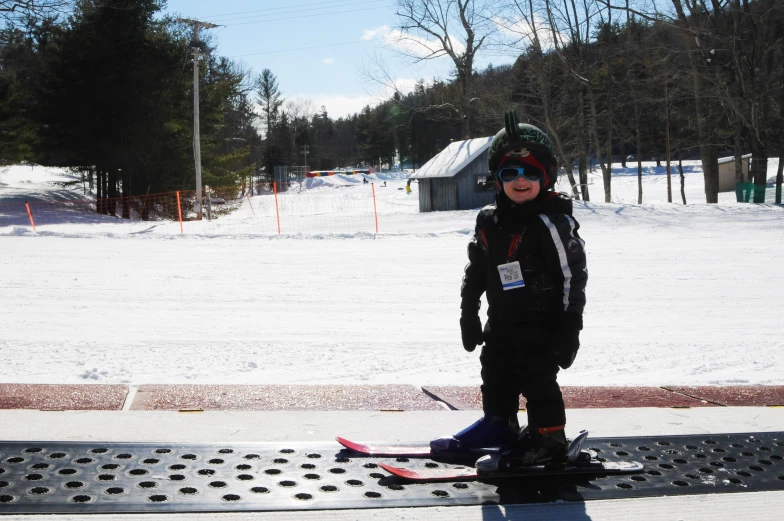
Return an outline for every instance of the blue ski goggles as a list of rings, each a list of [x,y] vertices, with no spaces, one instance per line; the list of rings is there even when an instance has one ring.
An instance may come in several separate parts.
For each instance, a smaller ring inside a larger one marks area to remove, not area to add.
[[[497,175],[499,180],[505,183],[509,183],[514,181],[521,176],[531,182],[539,182],[542,178],[539,172],[532,168],[504,167],[498,171]]]

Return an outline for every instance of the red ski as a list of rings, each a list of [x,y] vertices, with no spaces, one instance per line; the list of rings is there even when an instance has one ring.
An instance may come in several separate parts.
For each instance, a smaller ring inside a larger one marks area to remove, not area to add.
[[[335,438],[344,447],[360,454],[373,457],[397,457],[420,458],[442,457],[443,458],[458,458],[466,456],[478,457],[486,454],[490,454],[498,452],[499,448],[481,448],[458,452],[450,451],[438,451],[434,452],[430,450],[429,442],[423,443],[402,443],[398,444],[388,443],[369,443],[365,444],[356,442],[340,437]]]
[[[336,437],[338,443],[351,450],[368,456],[401,457],[411,457],[415,458],[432,456],[429,444],[364,444],[351,441],[341,437]]]
[[[574,466],[556,469],[539,466],[515,469],[506,471],[488,472],[480,472],[475,468],[466,466],[443,468],[431,468],[417,469],[403,468],[383,463],[378,465],[392,475],[414,482],[436,482],[469,481],[484,479],[499,479],[529,477],[583,475],[587,474],[598,475],[637,473],[643,471],[643,465],[637,462],[600,462],[596,461],[583,466]]]

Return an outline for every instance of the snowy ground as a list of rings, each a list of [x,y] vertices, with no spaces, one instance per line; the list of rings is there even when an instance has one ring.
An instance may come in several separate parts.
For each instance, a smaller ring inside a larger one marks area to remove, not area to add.
[[[212,222],[185,222],[182,235],[178,223],[129,222],[93,214],[52,219],[39,226],[37,235],[11,202],[83,199],[81,188],[63,189],[53,185],[69,175],[57,169],[16,165],[0,173],[0,382],[35,383],[397,383],[463,385],[479,383],[478,352],[468,354],[461,349],[458,326],[459,287],[476,211],[418,213],[416,188],[407,196],[403,176],[374,176],[380,234],[375,234],[370,186],[357,178],[320,179],[281,195],[283,235],[276,234],[272,196],[257,196],[238,204],[237,210]],[[666,203],[666,175],[649,164],[644,177],[645,203],[637,206],[636,168],[618,172],[613,179],[613,203],[575,203],[575,214],[587,245],[590,276],[582,347],[575,366],[560,376],[566,385],[784,384],[783,329],[779,308],[784,281],[780,266],[784,253],[784,207],[734,203],[734,193],[721,194],[719,205],[705,205],[700,165],[689,162],[686,177],[687,206]],[[604,200],[600,173],[591,176],[592,199]],[[680,201],[678,178],[673,176],[674,201]],[[777,163],[771,160],[769,176],[774,175]]]

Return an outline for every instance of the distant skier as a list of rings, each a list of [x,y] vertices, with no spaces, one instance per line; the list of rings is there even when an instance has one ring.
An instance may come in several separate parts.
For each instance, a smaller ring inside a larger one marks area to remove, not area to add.
[[[405,190],[407,194],[413,193],[412,192],[412,190],[410,186],[411,182],[411,179],[409,179],[406,184]]]
[[[584,243],[577,233],[579,226],[572,216],[572,200],[552,191],[557,175],[556,161],[549,137],[533,125],[519,124],[513,109],[505,113],[505,127],[495,135],[489,150],[488,165],[497,189],[496,204],[485,207],[478,215],[473,239],[468,246],[469,263],[466,267],[461,290],[461,330],[463,347],[470,352],[484,343],[480,358],[481,363],[483,418],[457,434],[431,440],[431,450],[442,451],[501,446],[518,452],[521,465],[559,465],[565,463],[567,450],[565,406],[557,378],[558,368],[567,369],[572,365],[578,350],[587,279]],[[520,393],[527,399],[528,428],[520,432],[517,415]],[[484,292],[488,303],[488,319],[483,332],[479,316],[480,298]]]

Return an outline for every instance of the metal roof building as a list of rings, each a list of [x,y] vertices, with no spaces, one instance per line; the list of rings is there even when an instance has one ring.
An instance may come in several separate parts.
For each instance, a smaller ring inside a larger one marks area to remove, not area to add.
[[[495,189],[492,180],[488,180],[487,153],[493,136],[453,142],[414,173],[410,178],[418,180],[419,204],[420,212],[459,210],[479,208],[495,201]]]
[[[735,162],[735,156],[723,158],[718,159],[719,171],[719,192],[731,192],[736,191]],[[752,182],[749,176],[750,162],[752,153],[741,156],[743,182]]]

